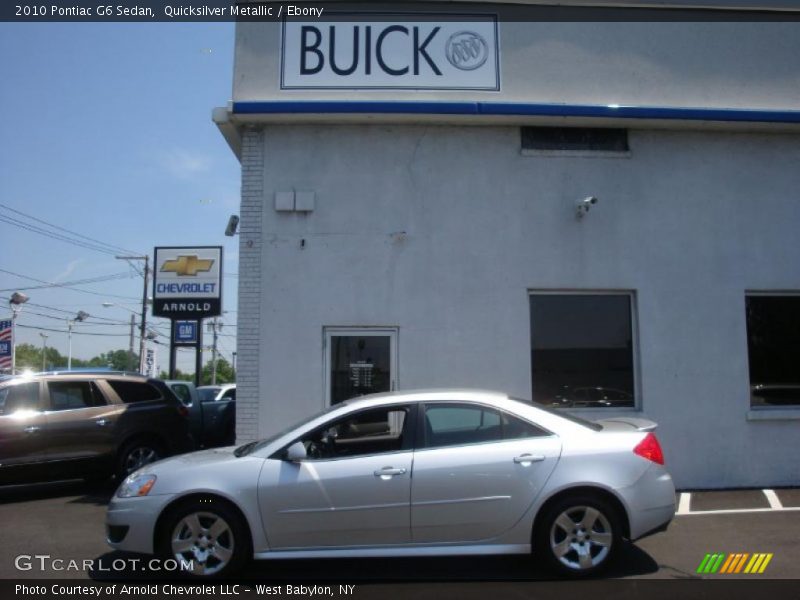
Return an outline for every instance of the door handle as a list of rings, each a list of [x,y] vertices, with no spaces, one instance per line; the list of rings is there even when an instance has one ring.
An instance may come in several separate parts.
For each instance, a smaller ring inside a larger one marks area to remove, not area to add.
[[[41,428],[38,426],[28,426],[24,428],[24,432],[29,434],[38,432]]]
[[[528,465],[534,462],[540,462],[545,460],[545,456],[541,455],[532,455],[527,453],[516,457],[513,459],[514,463],[525,465]]]
[[[107,419],[103,418],[102,418],[95,421],[96,425],[100,427],[103,427],[109,424],[109,422]]]
[[[384,467],[384,468],[374,471],[374,475],[381,478],[383,480],[387,480],[391,479],[394,475],[402,475],[406,473],[406,469],[402,468]]]

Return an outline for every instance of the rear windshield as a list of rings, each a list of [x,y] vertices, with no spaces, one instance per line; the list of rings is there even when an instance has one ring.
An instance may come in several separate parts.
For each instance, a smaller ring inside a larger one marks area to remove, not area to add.
[[[600,431],[603,429],[602,425],[592,422],[569,413],[561,409],[554,409],[537,402],[533,402],[513,397],[509,399],[525,404],[529,406],[533,406],[548,413],[565,419],[582,426],[586,427],[595,431]]]

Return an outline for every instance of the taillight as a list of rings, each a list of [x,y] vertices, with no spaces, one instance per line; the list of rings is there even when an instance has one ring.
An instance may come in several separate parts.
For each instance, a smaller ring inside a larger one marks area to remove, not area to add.
[[[664,459],[661,447],[654,433],[650,432],[644,438],[633,450],[634,453],[646,459],[661,465],[664,465]]]

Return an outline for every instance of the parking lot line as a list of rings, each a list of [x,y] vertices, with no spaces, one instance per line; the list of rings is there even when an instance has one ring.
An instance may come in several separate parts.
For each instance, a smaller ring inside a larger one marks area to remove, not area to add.
[[[771,489],[762,490],[768,501],[771,508],[775,509],[779,509],[784,508],[782,504],[776,493]]]
[[[701,511],[693,511],[682,513],[679,511],[675,514],[679,516],[698,515],[709,515],[732,514],[760,513],[781,512],[795,512],[800,511],[800,507],[785,507],[781,508],[768,508],[736,509],[707,510]]]
[[[677,514],[679,515],[691,513],[691,494],[687,492],[683,492],[680,496]]]

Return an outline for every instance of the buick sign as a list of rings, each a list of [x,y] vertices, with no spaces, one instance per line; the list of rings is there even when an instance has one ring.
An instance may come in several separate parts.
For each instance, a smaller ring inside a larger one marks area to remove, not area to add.
[[[487,16],[475,17],[462,16],[463,21],[436,22],[427,20],[414,21],[412,16],[404,15],[401,20],[392,21],[324,22],[287,21],[283,22],[281,57],[281,89],[393,89],[500,90],[498,37],[496,18]]]

